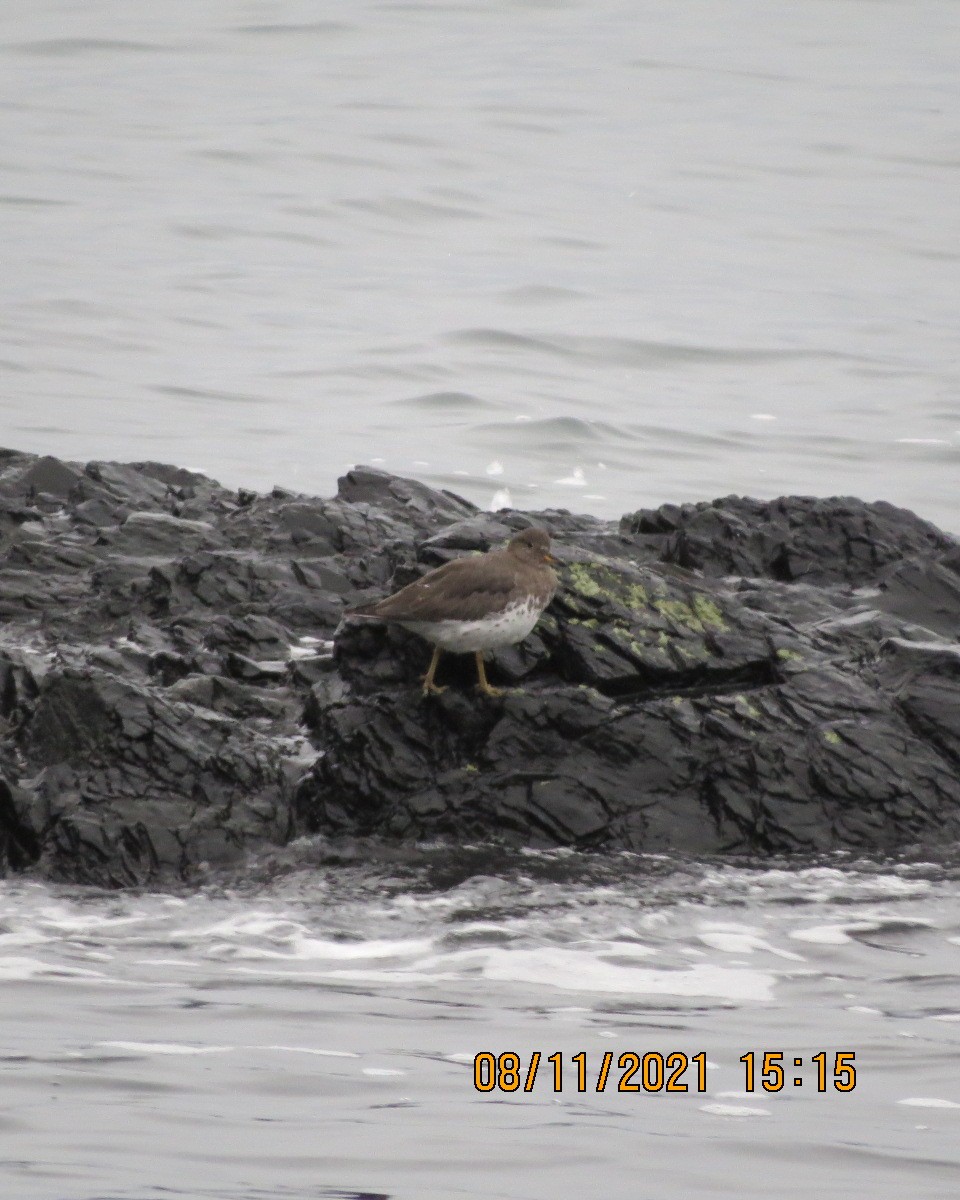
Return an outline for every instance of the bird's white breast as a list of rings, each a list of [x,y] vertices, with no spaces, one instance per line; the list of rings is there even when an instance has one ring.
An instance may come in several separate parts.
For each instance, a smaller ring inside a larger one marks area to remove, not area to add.
[[[532,631],[542,611],[540,607],[530,602],[524,602],[483,618],[474,620],[408,621],[400,622],[404,627],[430,641],[442,649],[456,653],[463,653],[491,649],[521,641]]]

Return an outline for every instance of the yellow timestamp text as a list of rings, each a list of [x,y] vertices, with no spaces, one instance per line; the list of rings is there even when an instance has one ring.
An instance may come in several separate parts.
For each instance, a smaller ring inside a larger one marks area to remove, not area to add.
[[[707,1056],[704,1050],[691,1054],[681,1051],[624,1051],[618,1055],[609,1050],[592,1062],[585,1051],[564,1056],[560,1051],[548,1054],[535,1050],[526,1058],[513,1051],[500,1052],[482,1051],[474,1055],[474,1087],[478,1092],[531,1093],[539,1081],[544,1089],[561,1092],[567,1083],[579,1092],[664,1093],[706,1093]],[[809,1091],[849,1093],[856,1087],[857,1076],[854,1051],[820,1051],[804,1056],[766,1050],[745,1052],[738,1061],[743,1064],[745,1091],[778,1092],[807,1085]]]
[[[808,1056],[790,1055],[783,1051],[749,1051],[740,1057],[739,1061],[744,1064],[745,1079],[744,1084],[746,1092],[755,1092],[758,1080],[763,1091],[776,1093],[787,1087],[800,1088],[804,1083],[803,1069],[807,1066],[814,1069],[815,1075],[811,1082],[821,1094],[831,1089],[841,1093],[852,1092],[856,1086],[855,1051],[818,1052]]]
[[[572,1080],[577,1091],[603,1093],[609,1086],[611,1091],[684,1093],[690,1091],[705,1092],[707,1060],[705,1051],[690,1055],[680,1051],[666,1053],[626,1051],[616,1056],[609,1050],[594,1064],[589,1064],[587,1053],[583,1051],[565,1057],[559,1052],[547,1055],[535,1050],[525,1062],[516,1052],[495,1053],[486,1051],[474,1055],[474,1087],[479,1092],[531,1092],[539,1078],[556,1093],[562,1091],[565,1079]]]

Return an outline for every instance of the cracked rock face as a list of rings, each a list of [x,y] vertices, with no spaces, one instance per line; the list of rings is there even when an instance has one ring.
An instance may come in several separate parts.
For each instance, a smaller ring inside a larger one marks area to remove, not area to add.
[[[431,653],[427,644],[399,629],[339,622],[343,608],[381,596],[455,556],[496,546],[530,521],[524,513],[483,514],[459,497],[362,467],[347,474],[333,499],[227,490],[199,474],[159,464],[73,463],[0,450],[0,865],[63,879],[122,886],[192,876],[304,833],[697,853],[899,849],[960,838],[960,548],[955,540],[904,510],[848,499],[721,500],[633,513],[616,523],[560,511],[537,514],[562,562],[561,589],[530,638],[490,656],[489,674],[506,692],[496,699],[476,694],[473,659],[443,656],[443,696],[422,697],[418,682]]]
[[[480,700],[458,687],[426,700],[411,690],[418,646],[397,633],[373,643],[368,630],[340,637],[337,676],[317,683],[307,714],[316,740],[327,748],[298,793],[299,818],[310,828],[413,837],[506,838],[519,843],[695,852],[827,850],[838,847],[885,849],[960,833],[959,648],[913,641],[922,631],[873,612],[868,634],[860,617],[839,618],[855,604],[849,590],[805,598],[803,622],[755,605],[760,582],[719,584],[651,561],[639,566],[633,547],[619,560],[566,548],[565,587],[522,652],[493,658],[500,675],[521,684],[499,700]]]

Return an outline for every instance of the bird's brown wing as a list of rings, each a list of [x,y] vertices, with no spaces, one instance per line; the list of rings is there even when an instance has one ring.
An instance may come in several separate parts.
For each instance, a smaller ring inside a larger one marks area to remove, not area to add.
[[[370,614],[386,620],[405,621],[436,621],[455,617],[462,620],[474,620],[487,616],[492,611],[501,611],[510,601],[516,583],[513,567],[504,553],[494,552],[486,555],[457,559],[447,563],[367,609]]]

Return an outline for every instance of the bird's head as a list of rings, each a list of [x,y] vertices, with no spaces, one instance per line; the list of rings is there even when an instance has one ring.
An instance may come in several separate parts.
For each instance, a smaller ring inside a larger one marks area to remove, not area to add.
[[[507,547],[509,553],[525,563],[534,564],[547,563],[556,564],[557,560],[550,552],[550,537],[543,529],[531,527],[524,530],[512,538]]]

